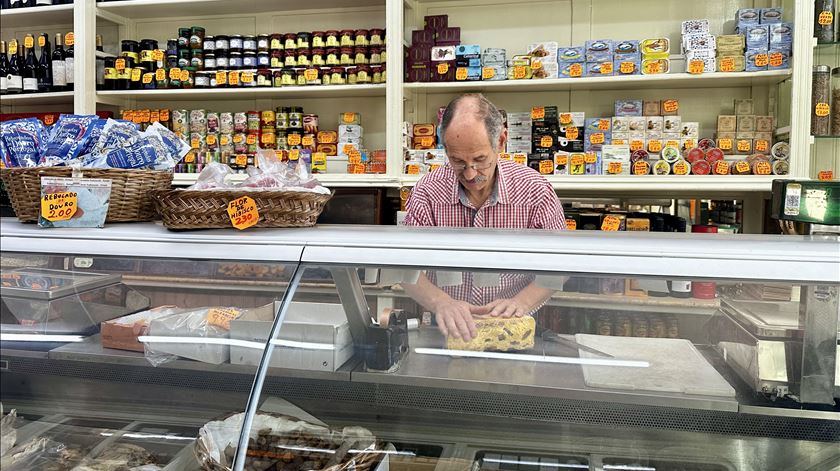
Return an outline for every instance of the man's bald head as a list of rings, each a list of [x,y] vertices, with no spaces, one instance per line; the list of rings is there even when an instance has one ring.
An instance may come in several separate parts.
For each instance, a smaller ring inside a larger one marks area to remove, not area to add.
[[[441,134],[444,138],[444,145],[447,130],[455,119],[461,122],[477,121],[483,124],[492,149],[498,151],[499,142],[503,127],[503,119],[499,110],[488,100],[481,94],[465,94],[456,98],[449,103],[443,115],[441,123]]]

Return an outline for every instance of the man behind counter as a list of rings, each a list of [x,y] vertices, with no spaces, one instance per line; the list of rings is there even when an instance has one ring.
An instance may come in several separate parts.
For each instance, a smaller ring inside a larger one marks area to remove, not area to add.
[[[421,178],[415,186],[408,202],[405,224],[411,226],[473,227],[494,228],[561,230],[566,229],[562,207],[551,184],[535,170],[510,161],[498,160],[499,152],[505,148],[507,133],[501,112],[481,94],[465,94],[451,101],[442,116],[441,131],[449,164]],[[534,283],[534,276],[513,274],[488,275],[496,278],[495,283],[487,274],[440,272],[427,272],[414,284],[403,283],[403,287],[410,296],[435,314],[438,327],[443,334],[468,341],[477,335],[474,316],[508,317],[529,315],[541,307],[553,292]]]

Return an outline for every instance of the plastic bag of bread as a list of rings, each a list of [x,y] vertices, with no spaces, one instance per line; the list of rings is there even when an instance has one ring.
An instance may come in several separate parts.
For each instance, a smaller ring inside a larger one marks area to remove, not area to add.
[[[535,328],[535,320],[530,316],[523,317],[501,318],[495,317],[475,318],[477,336],[468,342],[449,336],[447,340],[447,348],[451,350],[484,351],[519,351],[534,348]]]
[[[213,339],[229,339],[230,321],[242,315],[246,310],[234,307],[205,307],[203,308],[177,310],[172,314],[151,320],[149,324],[147,341],[144,342],[146,359],[155,367],[181,357],[213,364],[225,363],[229,361],[230,347],[226,341],[213,341]],[[207,339],[203,342],[192,342],[180,340],[189,337]],[[174,337],[171,341],[165,337]]]

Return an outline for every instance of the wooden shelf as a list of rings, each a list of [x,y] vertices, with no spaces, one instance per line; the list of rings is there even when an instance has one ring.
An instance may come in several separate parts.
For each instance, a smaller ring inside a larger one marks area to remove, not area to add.
[[[274,98],[294,99],[303,98],[331,98],[354,97],[385,97],[385,85],[380,83],[375,85],[332,85],[246,88],[194,89],[129,90],[125,91],[97,91],[98,100],[125,100],[129,99],[153,101],[170,101],[174,100],[189,101],[259,99]]]
[[[676,73],[657,75],[614,76],[550,79],[429,83],[405,83],[404,90],[411,92],[440,93],[458,93],[467,91],[496,92],[528,92],[551,91],[586,90],[657,89],[749,87],[776,84],[791,77],[791,69],[770,71],[729,73],[712,73],[697,75],[685,73]]]
[[[71,30],[74,22],[74,17],[73,4],[60,5],[9,9],[0,10],[0,23],[3,29],[9,29],[26,28],[36,26],[63,25],[69,25]]]

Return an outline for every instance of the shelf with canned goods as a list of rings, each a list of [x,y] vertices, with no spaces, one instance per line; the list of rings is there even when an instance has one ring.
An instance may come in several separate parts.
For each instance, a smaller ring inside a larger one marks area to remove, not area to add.
[[[234,100],[291,97],[296,98],[329,98],[352,97],[385,97],[385,84],[370,85],[335,85],[246,88],[186,89],[136,90],[102,91],[97,92],[98,98],[104,98],[160,100],[172,100],[195,101],[227,99]]]
[[[25,8],[3,9],[0,13],[0,19],[3,29],[13,29],[30,27],[35,26],[58,25],[72,25],[74,22],[74,7],[71,2],[70,4],[66,4]]]

